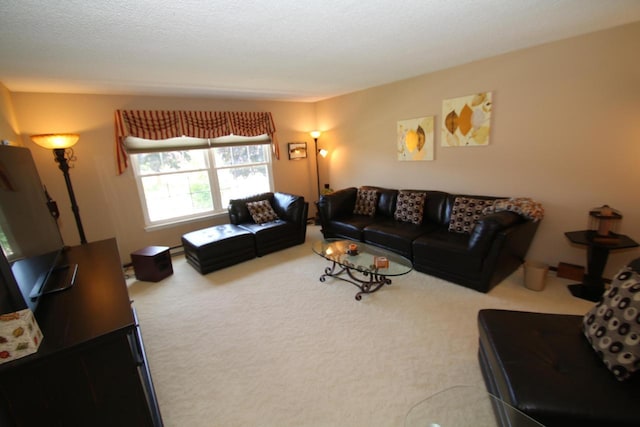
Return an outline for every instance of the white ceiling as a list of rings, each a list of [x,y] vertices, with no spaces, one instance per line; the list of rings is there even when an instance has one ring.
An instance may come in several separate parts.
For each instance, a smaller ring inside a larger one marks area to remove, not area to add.
[[[0,80],[10,91],[176,95],[312,101],[388,83],[515,50],[640,20],[640,0],[226,0],[0,0]]]

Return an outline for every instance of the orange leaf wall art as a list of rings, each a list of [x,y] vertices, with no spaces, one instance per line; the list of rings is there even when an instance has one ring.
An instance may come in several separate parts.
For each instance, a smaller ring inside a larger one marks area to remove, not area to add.
[[[397,121],[397,140],[398,160],[402,161],[423,160],[434,160],[434,116],[399,121]]]
[[[443,105],[442,118],[443,116],[441,146],[447,147],[462,146],[484,146],[489,144],[491,108],[492,109],[491,92],[486,92],[473,95],[450,99],[443,101]]]

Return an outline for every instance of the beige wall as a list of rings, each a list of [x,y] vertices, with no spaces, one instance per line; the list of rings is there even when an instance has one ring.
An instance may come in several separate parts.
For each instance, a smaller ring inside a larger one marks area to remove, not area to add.
[[[114,110],[122,109],[228,110],[233,111],[269,111],[273,113],[281,154],[280,160],[274,161],[274,182],[276,190],[304,195],[310,201],[315,200],[315,164],[312,157],[299,161],[288,161],[286,142],[304,141],[312,145],[308,132],[315,127],[315,105],[307,103],[224,100],[205,98],[187,98],[140,96],[78,95],[29,93],[12,93],[11,98],[22,135],[22,143],[31,149],[42,180],[61,210],[60,225],[65,244],[78,245],[79,239],[62,174],[53,160],[52,154],[32,143],[28,135],[39,133],[68,132],[80,133],[80,140],[74,148],[77,159],[70,173],[86,236],[89,242],[116,236],[123,261],[128,261],[130,252],[148,245],[161,245],[172,246],[180,244],[180,236],[186,232],[229,221],[227,216],[146,232],[135,182],[131,170],[120,176],[116,175],[114,152]]]
[[[459,193],[530,197],[544,204],[546,214],[528,256],[555,265],[561,261],[586,265],[586,252],[584,248],[572,246],[562,234],[566,231],[587,229],[588,210],[606,203],[620,210],[624,216],[619,230],[640,242],[640,203],[637,196],[640,177],[640,58],[640,23],[631,25],[516,52],[399,82],[323,101],[318,103],[318,128],[325,131],[320,142],[331,150],[331,159],[320,167],[335,189],[366,184],[400,188],[434,189]],[[490,145],[486,147],[452,148],[440,146],[442,100],[471,94],[483,91],[493,91],[492,129]],[[397,162],[396,157],[396,121],[434,115],[436,120],[435,161]],[[636,249],[611,253],[607,275],[630,259],[640,256],[640,251]]]
[[[88,240],[117,237],[123,259],[128,260],[130,252],[147,245],[178,245],[182,233],[226,220],[211,220],[145,233],[135,185],[131,173],[115,176],[113,114],[115,109],[267,110],[274,114],[282,156],[274,167],[276,190],[302,194],[312,203],[317,199],[313,143],[307,132],[316,127],[324,131],[318,143],[332,152],[327,159],[320,159],[321,183],[329,182],[334,189],[367,184],[399,188],[436,189],[459,193],[531,197],[543,203],[547,213],[532,247],[529,257],[555,265],[561,261],[585,265],[586,249],[569,245],[562,232],[587,228],[589,209],[606,203],[622,211],[624,217],[619,230],[640,241],[640,210],[636,195],[640,177],[640,58],[636,53],[640,43],[640,23],[520,51],[313,104],[299,103],[140,96],[70,95],[2,92],[6,105],[0,113],[1,140],[21,135],[23,144],[31,148],[42,178],[62,210],[61,225],[66,244],[79,243],[62,177],[50,154],[30,142],[28,134],[50,132],[79,132],[82,138],[76,147],[77,161],[71,174]],[[441,100],[482,91],[493,91],[492,140],[488,147],[440,148]],[[435,161],[425,162],[396,162],[396,121],[428,115],[436,116]],[[305,161],[287,161],[286,142],[307,141],[310,157]],[[640,249],[620,251],[610,255],[607,275],[630,259],[640,256]]]
[[[13,107],[11,95],[5,86],[0,83],[0,141],[9,141],[10,144],[14,145],[18,145],[20,142],[19,130]]]

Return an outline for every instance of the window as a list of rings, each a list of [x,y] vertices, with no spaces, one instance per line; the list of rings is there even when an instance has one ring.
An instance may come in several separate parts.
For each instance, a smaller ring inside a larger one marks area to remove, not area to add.
[[[240,198],[263,192],[272,191],[273,185],[270,144],[258,145],[227,145],[219,147],[195,149],[180,149],[173,151],[145,152],[130,155],[145,218],[145,223],[149,227],[165,225],[219,213],[225,213],[230,199]],[[171,148],[176,149],[176,143]]]

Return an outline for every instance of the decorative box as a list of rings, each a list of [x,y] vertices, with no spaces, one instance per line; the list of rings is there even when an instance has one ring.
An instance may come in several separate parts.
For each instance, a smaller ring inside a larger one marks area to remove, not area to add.
[[[31,310],[25,309],[19,311],[0,315],[0,364],[4,363],[35,353],[38,349],[43,337],[42,333]]]
[[[385,257],[376,257],[378,256],[374,257],[374,264],[376,268],[388,268],[389,266],[389,262],[387,258]]]

